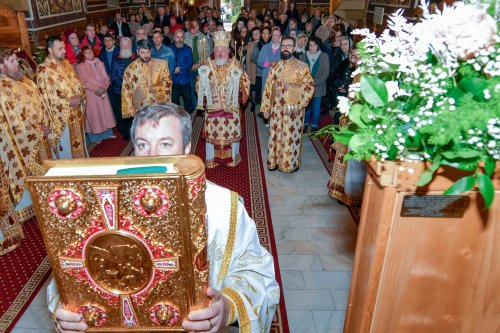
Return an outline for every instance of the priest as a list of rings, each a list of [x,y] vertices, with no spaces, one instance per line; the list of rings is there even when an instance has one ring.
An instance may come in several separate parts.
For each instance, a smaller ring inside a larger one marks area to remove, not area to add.
[[[51,148],[46,136],[50,129],[50,114],[34,82],[25,76],[17,61],[17,57],[13,49],[0,48],[0,176],[1,183],[0,194],[0,255],[8,252],[16,247],[23,236],[22,228],[20,223],[30,216],[32,210],[30,197],[25,187],[25,178],[30,175],[44,175],[44,170],[41,165],[43,160],[52,158]]]
[[[86,149],[84,132],[85,110],[86,105],[85,92],[85,88],[78,78],[71,64],[65,59],[66,55],[66,50],[65,45],[60,36],[52,36],[47,39],[47,46],[49,54],[43,63],[38,66],[37,71],[37,85],[47,106],[51,114],[51,132],[57,147],[55,151],[55,157],[63,158],[67,159],[72,158],[84,158],[88,156]]]
[[[222,163],[233,168],[241,161],[239,150],[240,141],[242,137],[240,115],[240,106],[245,104],[249,96],[250,82],[248,75],[243,71],[241,65],[235,58],[230,56],[229,44],[231,39],[225,31],[216,31],[214,37],[214,51],[207,64],[199,67],[198,96],[198,109],[203,108],[203,102],[205,111],[206,168],[214,168]]]
[[[281,60],[272,66],[266,81],[262,99],[261,110],[266,118],[270,119],[270,133],[268,145],[268,154],[267,168],[272,171],[278,169],[283,172],[289,173],[297,171],[300,165],[301,157],[302,137],[305,109],[313,97],[314,91],[314,83],[307,64],[298,60],[293,55],[295,42],[293,37],[283,37],[281,44]]]
[[[207,181],[205,196],[207,210],[208,250],[210,285],[206,294],[211,300],[210,307],[191,311],[183,322],[181,327],[190,332],[225,332],[227,326],[237,324],[240,333],[268,333],[280,299],[280,289],[275,277],[273,258],[260,244],[255,223],[249,216],[238,194]],[[191,149],[191,137],[192,131],[191,118],[185,110],[171,102],[163,105],[150,105],[140,110],[134,119],[131,130],[131,134],[136,156],[175,155],[188,154]],[[60,302],[56,286],[53,279],[47,290],[49,310],[55,315],[58,332],[86,331],[89,327],[82,321],[81,315],[64,309]]]
[[[130,64],[126,69],[123,76],[123,81],[121,98],[122,104],[122,116],[124,119],[134,117],[136,113],[140,108],[151,104],[171,101],[172,82],[167,61],[152,58],[152,44],[146,39],[137,41],[137,51],[138,59]]]

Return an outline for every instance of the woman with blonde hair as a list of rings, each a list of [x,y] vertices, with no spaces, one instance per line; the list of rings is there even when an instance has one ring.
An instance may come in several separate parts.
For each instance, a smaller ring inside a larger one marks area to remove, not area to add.
[[[95,58],[93,50],[88,46],[83,46],[81,52],[82,58],[81,62],[76,66],[76,70],[78,77],[85,87],[86,99],[86,109],[85,132],[88,136],[90,142],[100,143],[105,139],[114,137],[112,129],[116,124],[112,110],[107,90],[110,84],[110,78],[106,72],[104,64],[97,58]]]

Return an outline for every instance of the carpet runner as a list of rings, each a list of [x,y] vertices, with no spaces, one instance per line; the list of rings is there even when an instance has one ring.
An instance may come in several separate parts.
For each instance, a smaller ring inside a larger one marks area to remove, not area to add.
[[[0,286],[3,292],[0,302],[0,332],[10,332],[45,282],[51,273],[50,264],[36,220],[32,217],[22,225],[26,237],[17,250],[0,257]],[[242,161],[236,168],[220,167],[206,171],[207,178],[213,182],[237,192],[245,199],[245,206],[249,214],[255,221],[261,243],[275,257],[275,269],[277,279],[281,287],[281,280],[266,188],[262,159],[260,152],[255,118],[253,114],[242,115],[242,127],[243,139],[240,146]],[[116,139],[108,139],[97,145],[91,144],[88,148],[90,157],[129,156],[132,152],[133,148],[130,141],[123,141],[122,136],[115,131]],[[197,117],[193,124],[192,152],[204,159],[205,155],[205,145],[201,137],[203,126],[203,117]],[[289,333],[284,300],[282,291],[279,310],[272,323],[271,333]]]
[[[278,260],[278,254],[274,237],[264,171],[264,166],[261,154],[257,130],[256,118],[254,113],[244,112],[241,116],[242,133],[243,137],[240,144],[241,163],[235,167],[219,166],[213,169],[206,169],[207,179],[215,183],[238,193],[244,200],[245,208],[256,224],[261,245],[269,251],[274,258],[276,278],[281,288],[280,303],[279,310],[272,323],[271,332],[276,333],[284,333],[289,332]],[[201,139],[204,119],[198,115],[193,124],[193,130],[192,153],[205,160],[205,141]]]
[[[329,174],[331,174],[333,166],[333,159],[335,158],[335,154],[330,152],[330,148],[333,140],[329,137],[323,137],[317,138],[310,135],[308,136],[321,159],[323,163]],[[346,206],[348,209],[356,224],[359,224],[360,218],[361,209],[361,205],[357,206]],[[329,125],[333,124],[333,118],[329,113],[320,117],[319,129]]]

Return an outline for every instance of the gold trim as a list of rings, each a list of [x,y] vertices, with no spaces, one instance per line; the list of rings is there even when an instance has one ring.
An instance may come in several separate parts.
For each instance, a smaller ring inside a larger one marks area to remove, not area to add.
[[[242,299],[238,292],[237,292],[231,288],[225,288],[221,290],[222,294],[230,299],[236,306],[240,331],[240,333],[244,333],[251,332],[251,326],[249,317],[246,309],[245,304]]]
[[[225,299],[226,299],[229,306],[229,311],[228,320],[226,326],[228,326],[234,323],[236,318],[236,306],[233,300],[229,297],[222,293]]]
[[[221,269],[219,274],[218,283],[220,283],[227,274],[229,266],[233,251],[235,239],[237,219],[238,201],[238,193],[231,191],[231,200],[230,223],[230,228],[227,242],[221,266]]]
[[[35,217],[35,210],[33,206],[34,205],[29,205],[29,206],[23,209],[16,211],[16,213],[20,222],[23,223],[32,218]]]
[[[47,255],[40,264],[29,280],[25,284],[22,289],[18,294],[16,298],[5,312],[0,318],[0,332],[2,332],[8,328],[12,323],[20,312],[23,307],[27,302],[30,297],[47,272],[50,268],[50,262]]]

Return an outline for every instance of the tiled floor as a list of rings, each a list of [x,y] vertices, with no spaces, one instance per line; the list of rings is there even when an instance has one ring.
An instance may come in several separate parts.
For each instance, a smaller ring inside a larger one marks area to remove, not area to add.
[[[347,209],[328,196],[326,186],[329,176],[314,148],[306,137],[303,141],[302,163],[299,171],[291,174],[282,173],[278,171],[270,172],[266,170],[266,179],[282,277],[287,312],[291,333],[333,333],[342,332],[352,268],[357,229]],[[13,330],[14,333],[34,332],[41,333],[53,333],[53,326],[46,307],[44,286]],[[268,131],[259,119],[259,136],[262,154],[265,160],[267,154]]]

